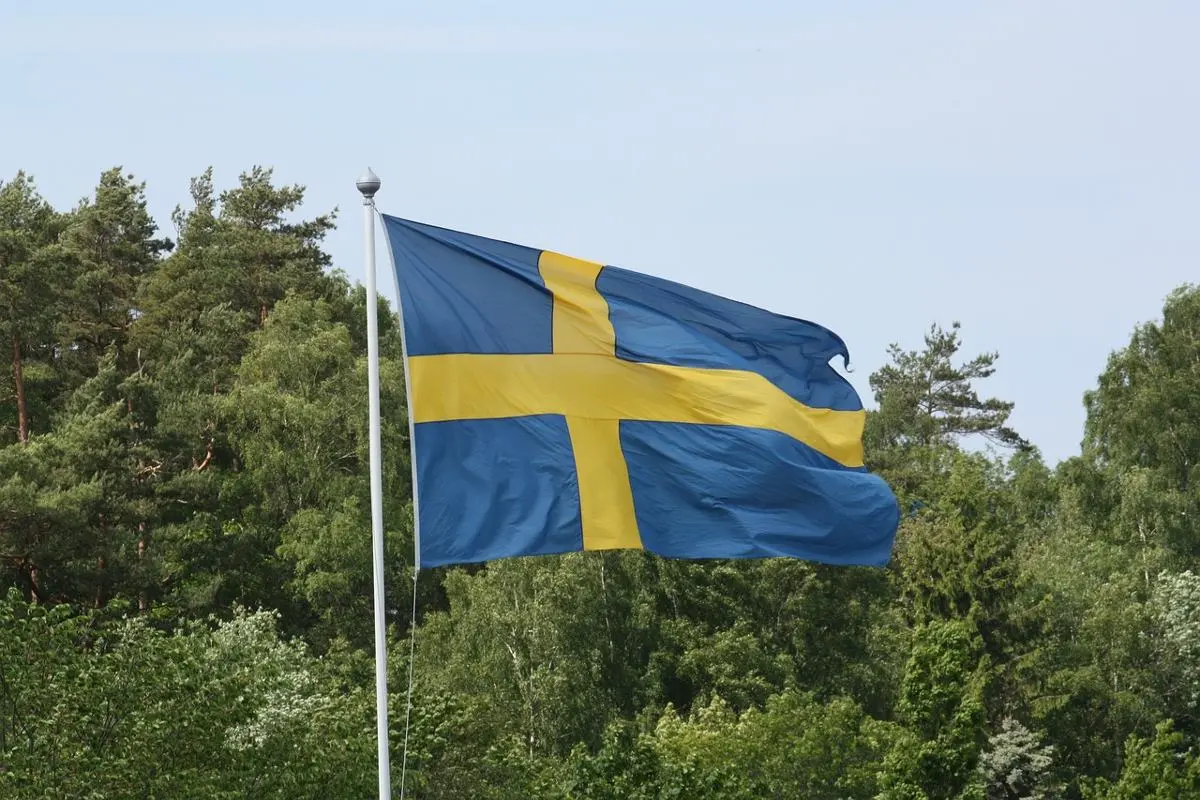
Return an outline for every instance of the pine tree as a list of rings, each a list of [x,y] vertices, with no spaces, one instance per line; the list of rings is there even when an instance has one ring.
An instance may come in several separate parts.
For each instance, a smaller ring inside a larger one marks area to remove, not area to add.
[[[56,301],[57,273],[61,259],[54,246],[63,225],[63,218],[37,193],[33,180],[22,171],[12,181],[0,184],[0,326],[11,354],[12,395],[16,441],[27,443],[35,423],[44,428],[48,421],[31,422],[28,377],[30,359],[48,360],[54,352],[53,331],[58,309]]]

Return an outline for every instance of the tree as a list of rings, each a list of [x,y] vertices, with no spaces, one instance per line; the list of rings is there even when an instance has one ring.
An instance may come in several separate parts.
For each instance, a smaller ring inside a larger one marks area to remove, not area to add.
[[[987,800],[1049,800],[1058,793],[1052,781],[1053,747],[1040,744],[1037,736],[1018,721],[1006,717],[1002,722],[1001,730],[991,736],[979,766],[985,783]]]
[[[984,727],[986,720],[983,698],[988,669],[979,637],[962,620],[930,623],[919,627],[903,681],[897,712],[905,730],[885,759],[881,771],[881,800],[900,800],[904,798],[926,798],[933,800],[983,800],[983,785],[977,770],[985,740]]]
[[[630,596],[618,588],[623,581],[613,574],[613,561],[600,552],[543,559],[518,559],[494,562],[475,574],[455,569],[443,578],[450,610],[429,614],[418,638],[420,663],[425,666],[428,687],[465,697],[486,697],[499,725],[518,732],[528,758],[567,755],[577,742],[596,748],[608,723],[616,717],[625,701],[618,692],[625,681],[611,669],[634,668],[640,659],[639,638],[630,621]]]
[[[324,299],[342,312],[353,308],[345,280],[326,271],[330,258],[320,250],[320,242],[333,223],[330,215],[294,222],[286,219],[301,207],[304,191],[300,186],[275,187],[270,170],[257,168],[241,175],[237,187],[217,194],[210,169],[191,182],[192,209],[174,213],[180,245],[139,283],[137,315],[128,332],[152,417],[153,457],[143,468],[152,479],[138,484],[150,493],[152,511],[140,523],[139,548],[146,553],[156,541],[159,595],[195,612],[208,611],[233,601],[288,606],[287,624],[304,626],[287,597],[287,565],[275,555],[284,518],[257,518],[254,474],[246,474],[244,456],[230,439],[230,426],[238,418],[227,398],[238,379],[239,365],[275,304],[289,294],[308,300]],[[285,481],[274,489],[287,493],[294,488]],[[259,403],[265,420],[274,419]]]
[[[733,797],[810,798],[814,800],[873,799],[878,791],[878,764],[896,735],[895,726],[872,719],[853,700],[841,696],[824,703],[808,692],[786,691],[768,699],[763,708],[737,714],[719,699],[694,711],[685,721],[670,708],[659,720],[653,732],[664,774],[689,775],[698,783],[714,788],[707,792],[680,792],[678,798],[702,796]]]
[[[1161,574],[1155,584],[1151,605],[1164,642],[1166,660],[1171,664],[1175,679],[1171,680],[1169,694],[1176,703],[1181,716],[1186,713],[1193,715],[1200,709],[1200,575],[1188,571],[1178,574]]]
[[[1144,324],[1135,330],[1128,346],[1112,354],[1096,388],[1086,394],[1085,455],[1110,483],[1124,481],[1128,484],[1113,493],[1114,524],[1128,540],[1164,548],[1191,565],[1200,554],[1200,530],[1194,522],[1200,512],[1200,373],[1194,367],[1200,355],[1200,287],[1187,285],[1176,290],[1165,300],[1162,321]]]
[[[954,322],[948,332],[935,324],[924,337],[925,347],[920,351],[903,351],[897,343],[888,347],[892,362],[871,375],[870,385],[880,406],[876,421],[876,434],[880,442],[893,446],[913,445],[923,447],[948,444],[958,437],[978,434],[1005,447],[1026,446],[1026,442],[1006,424],[1013,408],[1013,403],[992,398],[981,399],[973,383],[994,375],[997,353],[985,353],[957,366],[952,363],[961,346],[959,338],[960,323]]]
[[[33,180],[22,171],[7,183],[0,182],[0,325],[11,348],[11,358],[17,441],[24,443],[29,439],[31,428],[26,378],[28,352],[45,358],[50,352],[56,309],[54,272],[59,260],[53,246],[62,228],[63,219],[36,191]]]
[[[231,391],[220,405],[219,418],[229,433],[229,445],[247,471],[242,483],[252,502],[228,534],[243,536],[285,560],[289,588],[300,607],[307,607],[319,620],[309,634],[324,643],[340,635],[364,646],[370,643],[370,537],[360,535],[370,529],[368,468],[366,359],[355,351],[348,326],[334,319],[335,306],[322,300],[314,301],[293,294],[276,304],[263,329],[252,334],[250,349],[239,364]],[[391,325],[384,325],[387,338],[381,363],[381,405],[384,429],[387,543],[390,554],[387,586],[407,586],[412,552],[409,466],[404,378]]]
[[[129,591],[137,521],[144,512],[138,493],[130,490],[139,463],[144,461],[138,426],[129,411],[129,388],[119,375],[112,350],[100,361],[98,373],[71,394],[54,430],[32,439],[26,448],[0,449],[0,491],[8,501],[0,505],[0,545],[35,599],[103,605],[114,595]]]
[[[256,168],[240,175],[238,187],[215,195],[211,169],[192,181],[193,208],[187,212],[177,209],[174,216],[180,246],[145,285],[139,326],[142,344],[161,358],[179,354],[154,347],[155,342],[187,344],[173,332],[195,330],[207,309],[226,308],[238,317],[243,347],[248,332],[263,325],[272,306],[291,291],[309,299],[327,298],[340,288],[326,272],[330,259],[319,246],[334,223],[331,213],[295,223],[285,219],[302,205],[305,190],[299,186],[274,186],[272,170]]]
[[[234,797],[368,796],[374,784],[371,694],[363,688],[344,690],[302,644],[279,637],[276,614],[234,609],[230,620],[190,623],[171,633],[155,627],[144,617],[116,621],[99,614],[75,614],[67,604],[48,608],[29,605],[11,593],[0,605],[0,782],[5,797]]]
[[[1089,393],[1085,452],[1053,469],[1008,426],[1012,405],[984,392],[996,354],[962,358],[958,327],[931,327],[918,351],[900,350],[870,380],[879,406],[868,415],[867,460],[896,487],[907,513],[888,569],[832,567],[788,559],[685,561],[639,552],[593,552],[430,569],[419,575],[415,626],[409,616],[413,516],[400,321],[383,303],[380,318],[393,785],[407,748],[406,787],[414,798],[812,798],[816,800],[1120,800],[1196,795],[1200,716],[1197,445],[1200,292],[1186,286],[1167,299],[1161,321],[1139,327]],[[16,347],[0,391],[0,787],[3,797],[368,796],[375,778],[364,290],[335,270],[323,248],[334,214],[304,214],[302,187],[276,184],[269,169],[253,168],[222,190],[208,170],[191,182],[191,203],[174,215],[177,247],[158,236],[140,185],[120,168],[103,172],[94,196],[62,215],[41,199],[24,173],[0,187],[0,338]],[[406,729],[409,667],[415,669],[410,728]]]
[[[1200,793],[1200,758],[1194,750],[1184,750],[1185,740],[1169,720],[1158,723],[1153,740],[1131,735],[1125,744],[1125,764],[1116,783],[1103,779],[1085,782],[1084,800],[1174,800],[1178,798],[1193,797]]]
[[[1157,634],[1153,607],[1137,561],[1132,561],[1124,549],[1076,525],[1077,520],[1068,516],[1051,535],[1028,543],[1022,554],[1021,604],[1038,617],[1037,636],[1015,667],[1021,690],[1010,711],[1019,712],[1045,733],[1047,742],[1055,745],[1055,778],[1070,785],[1085,776],[1117,776],[1122,744],[1130,734],[1146,735],[1167,711],[1166,701],[1176,677],[1164,668],[1161,637]]]
[[[63,235],[63,245],[71,255],[71,277],[62,324],[61,340],[65,343],[64,358],[71,360],[75,372],[84,379],[94,373],[96,363],[110,347],[115,347],[123,371],[132,372],[137,368],[137,355],[125,353],[129,332],[138,312],[136,302],[142,283],[150,278],[158,265],[160,254],[170,249],[171,241],[153,238],[157,228],[147,210],[143,184],[134,183],[133,175],[122,175],[120,168],[113,168],[102,174],[92,202],[84,204],[74,211]]]

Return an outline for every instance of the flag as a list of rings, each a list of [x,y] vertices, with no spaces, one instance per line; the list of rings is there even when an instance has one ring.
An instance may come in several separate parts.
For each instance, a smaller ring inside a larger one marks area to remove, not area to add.
[[[790,557],[837,565],[886,565],[899,519],[898,501],[886,483],[863,466],[862,435],[865,413],[857,393],[829,362],[850,357],[844,342],[828,329],[649,275],[462,232],[382,215],[399,287],[411,404],[421,567],[476,562],[509,557],[630,548],[682,559]]]

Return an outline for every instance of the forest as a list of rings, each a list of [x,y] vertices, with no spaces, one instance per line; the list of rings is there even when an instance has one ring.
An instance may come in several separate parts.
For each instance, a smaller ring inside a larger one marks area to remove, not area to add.
[[[988,392],[998,354],[963,353],[957,322],[933,322],[915,351],[893,346],[869,385],[866,460],[895,490],[904,516],[887,569],[830,567],[794,560],[675,562],[632,550],[510,560],[412,573],[411,490],[402,352],[395,310],[380,306],[392,784],[412,798],[935,800],[1126,800],[1200,797],[1200,287],[1182,285],[1165,295],[1160,317],[1135,326],[1086,394],[1080,454],[1052,467],[1010,423],[1013,404]],[[68,210],[52,207],[26,172],[0,178],[0,323],[6,364],[0,391],[0,798],[370,798],[376,792],[365,297],[322,249],[337,214],[308,212],[302,186],[280,184],[270,169],[254,167],[220,187],[211,169],[193,179],[167,224],[150,218],[144,185],[122,167],[103,172],[90,195]],[[415,654],[411,728],[403,761],[410,646]]]

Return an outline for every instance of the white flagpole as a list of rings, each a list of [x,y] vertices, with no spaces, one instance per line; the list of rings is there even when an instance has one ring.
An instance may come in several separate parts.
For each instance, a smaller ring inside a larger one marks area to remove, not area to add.
[[[405,378],[406,402],[410,449],[412,498],[412,510],[414,549],[412,601],[412,615],[409,632],[410,646],[406,700],[400,794],[401,800],[406,796],[406,774],[414,682],[415,640],[417,625],[418,580],[421,565],[421,532],[418,483],[418,466],[415,447],[415,425],[413,413],[411,372],[407,346],[408,336],[405,328],[403,303],[397,274],[393,270],[392,275],[398,280],[393,284],[397,293],[397,313],[401,335],[401,348]],[[384,241],[388,264],[396,265],[396,261],[389,237],[385,236]]]
[[[363,198],[364,214],[367,318],[369,405],[369,437],[373,565],[378,761],[378,790],[380,800],[392,800],[390,780],[386,632],[385,614],[383,516],[377,298],[376,279],[374,197],[381,185],[380,179],[368,168],[367,172],[355,183]]]

